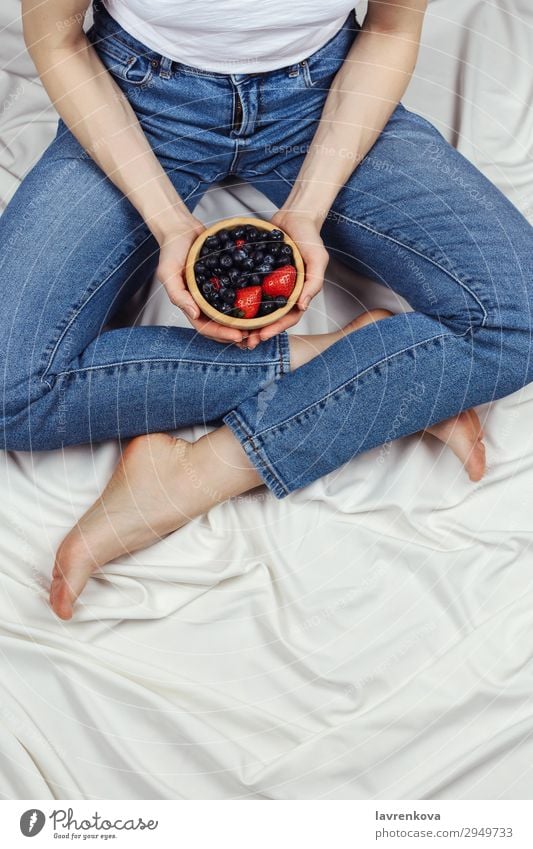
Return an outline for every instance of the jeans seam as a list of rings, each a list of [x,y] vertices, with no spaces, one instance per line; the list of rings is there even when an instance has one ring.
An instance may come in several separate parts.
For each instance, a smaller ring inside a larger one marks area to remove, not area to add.
[[[93,288],[83,302],[78,307],[62,329],[56,341],[48,358],[46,365],[41,374],[40,380],[51,389],[51,383],[47,379],[47,375],[51,368],[55,356],[63,339],[70,328],[77,319],[83,310],[92,299],[118,270],[124,265],[131,256],[131,248],[119,263],[98,283]],[[145,236],[139,244],[134,244],[134,250],[136,250],[151,236]]]
[[[242,369],[269,368],[273,366],[277,367],[277,361],[269,361],[249,363],[233,363],[221,361],[205,360],[191,360],[180,357],[179,359],[171,358],[144,359],[126,360],[93,366],[84,367],[76,369],[60,372],[55,375],[56,379],[72,375],[115,368],[119,368],[131,365],[153,365],[170,364],[208,366],[214,368],[221,366],[226,369],[233,368],[238,370]]]
[[[483,316],[481,323],[477,328],[473,325],[470,329],[475,330],[484,327],[488,319],[488,313],[485,307],[479,298],[466,282],[463,281],[437,261],[423,252],[405,243],[398,239],[359,221],[350,218],[342,213],[332,210],[335,217],[362,228],[381,238],[388,240],[429,262],[453,280],[462,288],[468,292],[478,305],[482,312]]]
[[[253,435],[246,423],[236,410],[233,410],[223,418],[223,423],[230,427],[234,434],[239,440],[243,449],[254,465],[268,487],[274,494],[278,498],[282,498],[290,492],[283,482],[279,473],[266,455],[263,448],[255,444]]]
[[[286,332],[282,332],[276,336],[276,340],[278,347],[279,373],[282,376],[291,372],[290,364],[290,349],[288,336]]]
[[[457,338],[465,336],[472,331],[469,327],[461,334],[454,334],[449,331],[429,337],[413,345],[404,348],[374,363],[333,389],[316,401],[300,410],[292,416],[277,423],[276,424],[255,433],[254,437],[261,438],[266,434],[280,427],[288,424],[303,414],[312,410],[327,401],[339,392],[344,390],[367,373],[380,366],[401,355],[414,350],[420,346],[446,337]]]

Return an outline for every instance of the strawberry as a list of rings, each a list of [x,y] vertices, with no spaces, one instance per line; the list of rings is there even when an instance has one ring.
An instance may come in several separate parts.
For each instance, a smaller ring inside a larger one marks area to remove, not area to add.
[[[240,247],[239,248],[246,244],[246,240],[242,238],[238,239],[235,242],[236,247]]]
[[[220,282],[218,278],[219,277],[213,276],[209,278],[209,282],[213,285],[213,287],[217,292],[220,288]]]
[[[291,265],[284,265],[267,274],[263,279],[262,288],[263,294],[273,297],[282,296],[288,299],[294,288],[296,280],[296,268]]]
[[[261,301],[262,293],[260,286],[251,286],[237,290],[233,308],[243,313],[238,317],[250,319],[255,317],[259,309]]]

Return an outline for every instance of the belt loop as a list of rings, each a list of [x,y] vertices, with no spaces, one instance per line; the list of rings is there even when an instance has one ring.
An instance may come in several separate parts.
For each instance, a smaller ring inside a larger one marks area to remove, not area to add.
[[[160,77],[164,79],[170,79],[172,74],[172,70],[173,60],[166,56],[162,56],[160,60]]]
[[[291,77],[298,77],[300,72],[300,66],[301,62],[296,64],[288,67],[288,76]]]

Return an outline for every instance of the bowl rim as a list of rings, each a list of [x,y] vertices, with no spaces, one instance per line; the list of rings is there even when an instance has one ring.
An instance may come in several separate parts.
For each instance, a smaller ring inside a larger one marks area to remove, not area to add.
[[[204,314],[213,320],[222,325],[244,329],[251,329],[263,327],[273,323],[287,314],[295,305],[301,293],[305,277],[305,268],[301,254],[296,244],[282,228],[268,221],[252,216],[236,216],[229,218],[222,219],[204,230],[194,241],[187,256],[185,268],[186,283],[193,298]],[[294,288],[285,306],[280,308],[270,315],[246,319],[226,315],[220,312],[207,301],[202,294],[195,279],[194,266],[199,256],[200,251],[206,239],[220,230],[233,227],[239,224],[251,224],[266,230],[281,230],[284,235],[284,241],[292,247],[297,275]]]

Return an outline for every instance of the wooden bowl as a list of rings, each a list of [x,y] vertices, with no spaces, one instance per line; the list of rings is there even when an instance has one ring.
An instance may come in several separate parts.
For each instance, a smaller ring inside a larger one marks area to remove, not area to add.
[[[220,312],[207,301],[202,294],[195,279],[194,265],[198,258],[201,249],[206,239],[220,230],[241,225],[252,225],[267,230],[282,229],[271,223],[254,217],[243,217],[239,216],[222,220],[206,229],[195,241],[191,247],[186,262],[186,280],[188,288],[193,298],[204,314],[219,324],[244,329],[251,329],[263,327],[272,323],[288,313],[295,305],[302,291],[305,275],[303,259],[295,242],[284,231],[284,241],[292,247],[294,258],[294,264],[297,272],[295,286],[286,304],[269,315],[247,319],[230,316]]]

